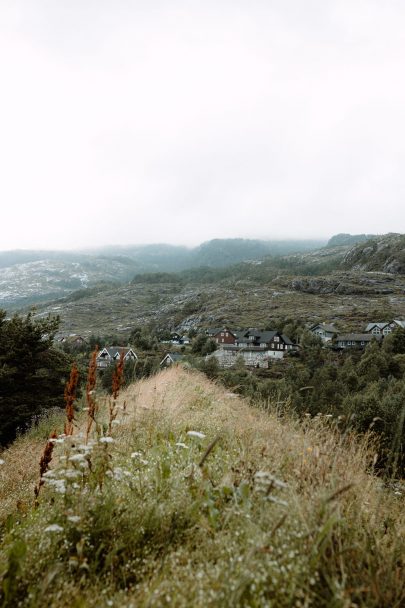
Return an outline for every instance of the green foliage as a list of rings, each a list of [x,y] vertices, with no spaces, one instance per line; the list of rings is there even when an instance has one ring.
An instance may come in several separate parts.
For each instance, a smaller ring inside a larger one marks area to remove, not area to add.
[[[158,346],[158,339],[154,331],[143,326],[141,327],[139,326],[132,329],[130,336],[130,343],[136,348],[146,351],[156,350]]]
[[[0,311],[0,445],[5,445],[14,439],[18,429],[23,430],[31,423],[33,419],[47,409],[64,406],[63,396],[65,383],[69,374],[71,359],[64,353],[52,347],[53,338],[59,324],[59,318],[34,319],[30,312],[25,318],[17,315],[7,320],[5,311]]]
[[[194,339],[192,343],[191,352],[197,355],[204,356],[208,355],[212,353],[216,350],[217,346],[214,340],[213,340],[204,334],[198,334]]]
[[[159,367],[159,357],[149,356],[144,356],[143,358],[135,361],[127,361],[124,366],[123,379],[124,377],[123,387],[127,386],[138,379],[149,377],[158,371]],[[104,390],[111,393],[112,389],[112,378],[117,366],[117,362],[116,364],[112,364],[101,372],[101,385]]]
[[[258,371],[246,369],[243,362],[228,370],[205,370],[204,365],[199,368],[212,377],[216,377],[226,386],[257,403],[259,397],[264,405],[270,401],[276,402],[281,410],[291,409],[300,416],[326,414],[342,420],[341,429],[346,431],[349,427],[364,434],[370,430],[380,438],[378,465],[391,474],[397,474],[405,464],[405,356],[403,352],[405,340],[404,330],[397,330],[385,338],[382,346],[373,340],[364,351],[354,351],[338,353],[323,347],[320,339],[306,330],[301,335],[301,349],[298,358],[285,358],[281,363],[272,363],[269,370]]]

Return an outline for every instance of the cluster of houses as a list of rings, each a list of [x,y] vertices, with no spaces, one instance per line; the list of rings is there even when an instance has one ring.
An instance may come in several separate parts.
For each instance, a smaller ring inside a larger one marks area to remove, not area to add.
[[[236,363],[237,359],[242,360],[246,366],[260,368],[267,368],[272,360],[281,360],[286,354],[299,350],[301,345],[295,343],[287,336],[278,331],[262,330],[254,328],[243,330],[234,330],[225,327],[206,330],[205,334],[216,343],[217,348],[211,356],[215,357],[221,367],[231,367]],[[405,329],[405,320],[396,320],[368,323],[362,333],[351,333],[341,334],[333,324],[319,323],[310,327],[309,331],[321,339],[323,343],[337,350],[352,348],[364,349],[373,339],[379,341],[399,328]],[[139,358],[131,347],[109,346],[100,350],[97,357],[97,369],[102,370],[119,361],[122,354],[125,362],[135,361]],[[182,360],[183,356],[180,352],[168,352],[160,363],[160,367],[167,367]],[[189,337],[173,332],[171,340],[165,342],[175,345],[188,345],[191,341]],[[61,343],[67,342],[73,346],[83,346],[84,339],[76,335],[60,338]]]
[[[333,343],[335,348],[342,349],[354,347],[363,348],[373,340],[381,341],[386,336],[390,334],[397,328],[405,329],[405,320],[392,320],[388,322],[376,322],[368,323],[363,333],[354,333],[340,334],[337,329],[333,324],[318,324],[311,327],[310,331],[319,337],[325,343]]]
[[[221,367],[230,367],[235,364],[237,357],[242,358],[246,366],[263,368],[268,367],[270,359],[281,359],[289,351],[297,350],[298,346],[293,343],[287,336],[277,331],[260,330],[253,328],[241,331],[231,330],[227,328],[214,328],[206,332],[209,337],[217,344],[217,349],[213,354]]]
[[[110,346],[102,349],[98,354],[96,359],[97,369],[102,370],[119,361],[122,355],[123,357],[124,363],[137,361],[138,357],[134,350],[130,347]],[[160,367],[167,367],[180,361],[183,357],[180,353],[174,352],[167,353],[160,363]]]
[[[246,366],[262,368],[267,368],[272,360],[281,359],[288,353],[299,350],[300,346],[293,343],[289,337],[277,331],[265,331],[253,329],[238,331],[227,328],[215,328],[206,332],[209,337],[217,343],[217,349],[213,354],[221,367],[230,367],[235,364],[237,357],[242,358]],[[405,320],[394,320],[387,322],[368,323],[363,333],[339,333],[338,329],[332,324],[319,323],[310,327],[309,331],[321,339],[323,343],[331,345],[334,349],[339,350],[351,348],[363,349],[373,340],[381,341],[384,337],[398,328],[405,329]]]

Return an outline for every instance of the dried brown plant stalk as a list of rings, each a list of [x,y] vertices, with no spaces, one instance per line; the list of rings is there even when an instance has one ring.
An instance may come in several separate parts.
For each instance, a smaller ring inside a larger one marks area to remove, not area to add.
[[[73,405],[76,398],[76,393],[79,375],[76,363],[73,363],[71,370],[70,377],[65,387],[64,395],[64,399],[66,404],[66,421],[64,427],[64,433],[67,435],[72,435],[74,428],[74,410]]]
[[[111,434],[112,428],[112,424],[116,417],[117,416],[116,403],[121,387],[124,381],[124,352],[122,349],[119,361],[114,371],[112,378],[112,399],[109,403],[109,420],[108,433]]]
[[[51,435],[45,447],[41,457],[39,465],[40,469],[40,478],[39,483],[35,486],[34,491],[36,502],[41,488],[44,484],[44,480],[43,477],[47,470],[52,459],[52,455],[54,447],[54,444],[52,440],[58,438],[55,430]]]
[[[95,424],[95,416],[97,412],[97,407],[96,400],[94,396],[94,392],[96,384],[97,358],[98,350],[98,346],[96,346],[94,351],[92,352],[89,364],[86,388],[87,417],[86,440],[87,441],[94,421]]]

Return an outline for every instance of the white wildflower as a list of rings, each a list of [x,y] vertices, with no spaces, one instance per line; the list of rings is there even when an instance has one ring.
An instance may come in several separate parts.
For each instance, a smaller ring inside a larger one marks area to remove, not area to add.
[[[65,473],[65,477],[68,479],[76,479],[76,478],[81,476],[81,475],[80,471],[76,470],[67,470]]]
[[[123,478],[124,477],[122,468],[118,467],[115,467],[113,470],[113,476],[115,480],[121,481]]]
[[[66,493],[65,480],[63,479],[59,479],[45,478],[44,481],[46,481],[48,485],[54,487],[54,488],[57,493],[64,494]]]
[[[202,439],[203,439],[207,436],[203,433],[198,431],[188,431],[187,434],[188,436],[197,438]]]
[[[91,451],[93,448],[93,444],[89,443],[90,444],[81,444],[78,446],[77,447],[78,450],[83,450],[81,451],[87,452]]]
[[[64,528],[57,524],[51,524],[45,528],[44,532],[62,532]]]
[[[142,452],[136,451],[137,452],[132,452],[131,454],[131,458],[134,459],[142,456]]]
[[[73,522],[71,523],[76,523],[80,522],[81,518],[80,516],[75,515],[71,515],[67,517],[68,521]]]
[[[74,462],[78,462],[78,463],[82,462],[86,460],[84,455],[79,453],[78,453],[69,457],[69,461]]]
[[[55,476],[55,472],[52,470],[48,470],[43,474],[42,479],[47,478],[54,478]]]
[[[189,449],[187,445],[186,444],[181,442],[177,442],[175,445],[178,447],[185,449]]]
[[[113,443],[114,441],[114,439],[113,438],[109,436],[104,436],[106,437],[102,437],[98,440],[102,443]]]
[[[2,459],[0,459],[0,465],[4,465],[5,463],[6,462]]]

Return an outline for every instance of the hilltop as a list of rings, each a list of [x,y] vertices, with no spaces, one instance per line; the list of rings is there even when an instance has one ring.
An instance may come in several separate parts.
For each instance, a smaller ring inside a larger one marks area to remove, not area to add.
[[[405,235],[397,234],[390,234],[375,238],[357,245],[350,249],[345,256],[343,264],[344,268],[350,268],[355,270],[376,271],[394,274],[405,274]]]
[[[0,252],[0,306],[9,310],[64,296],[78,289],[88,289],[104,283],[124,283],[130,280],[135,274],[151,272],[177,272],[190,268],[208,267],[219,268],[246,260],[256,260],[268,255],[282,255],[300,251],[307,251],[323,245],[322,241],[264,241],[245,239],[215,239],[193,248],[163,244],[114,247],[105,247],[94,250],[75,252],[51,251],[18,251]]]
[[[55,417],[18,441],[1,455],[4,463],[0,469],[0,561],[4,606],[96,607],[116,606],[214,606],[316,606],[399,607],[405,599],[403,547],[404,520],[399,497],[372,475],[373,445],[336,432],[332,423],[320,418],[302,424],[253,407],[234,395],[214,385],[199,373],[173,368],[129,387],[120,397],[111,440],[100,443],[100,435],[94,431],[87,446],[79,434],[86,424],[83,413],[72,438],[61,438],[54,446],[54,454],[36,510],[33,506],[33,486],[38,480],[38,459],[49,431],[64,422]],[[105,405],[100,415],[108,422]]]

